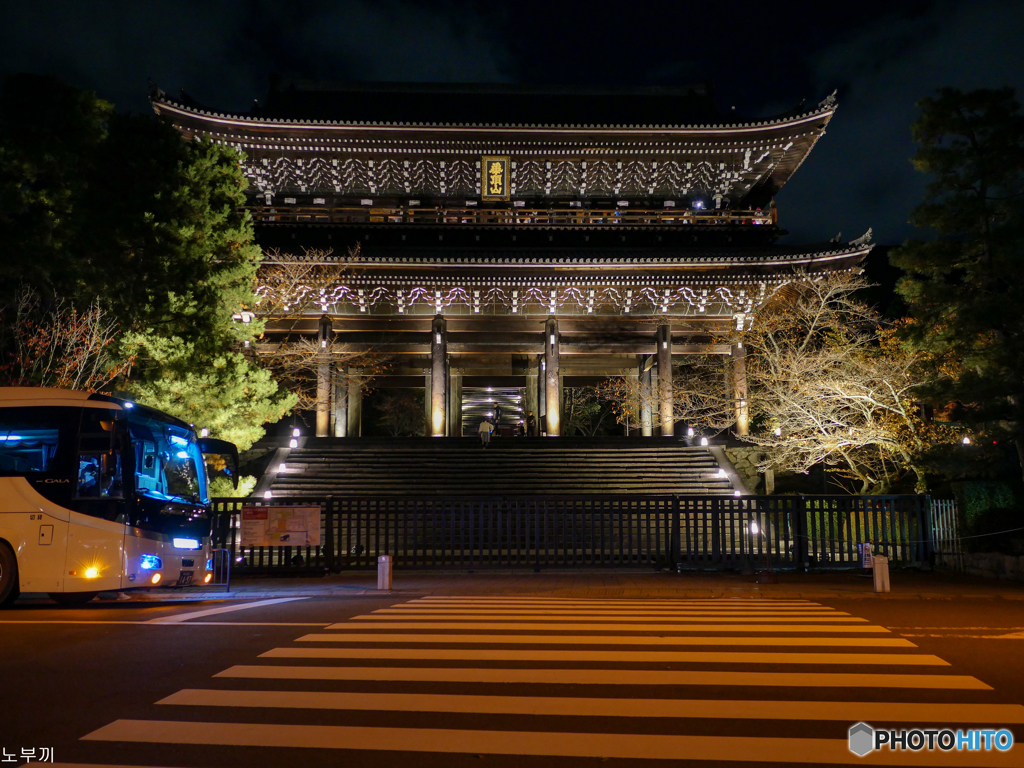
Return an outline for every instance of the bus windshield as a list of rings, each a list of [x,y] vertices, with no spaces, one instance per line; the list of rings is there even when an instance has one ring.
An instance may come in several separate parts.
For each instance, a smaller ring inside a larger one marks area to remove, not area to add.
[[[209,501],[204,461],[199,447],[191,430],[132,411],[129,416],[129,427],[134,453],[136,491],[145,496],[161,500],[205,504]]]

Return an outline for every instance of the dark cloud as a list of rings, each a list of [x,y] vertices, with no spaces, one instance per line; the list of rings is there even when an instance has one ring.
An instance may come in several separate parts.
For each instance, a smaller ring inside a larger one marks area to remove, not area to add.
[[[840,106],[825,136],[778,198],[784,226],[790,228],[794,240],[813,240],[834,230],[843,230],[844,236],[855,237],[871,226],[878,241],[895,244],[920,233],[907,223],[911,210],[921,198],[925,179],[908,162],[915,150],[909,127],[917,115],[915,102],[946,84],[964,90],[1011,85],[1024,97],[1024,59],[1019,53],[1024,37],[1024,14],[1017,0],[975,0],[969,3],[940,3],[926,15],[914,19],[884,18],[852,39],[822,51],[813,65],[818,90],[840,88]]]
[[[58,0],[34,5],[25,3],[7,11],[0,46],[0,72],[28,71],[52,74],[79,86],[96,90],[123,109],[146,110],[146,77],[150,77],[171,94],[184,87],[194,98],[221,109],[247,109],[253,98],[263,98],[272,72],[297,77],[367,80],[504,82],[514,79],[515,70],[500,33],[500,16],[481,16],[471,4],[440,2],[416,4],[385,0],[336,3],[320,8],[298,8],[289,3],[230,0],[176,0],[172,2],[137,2]]]
[[[1024,93],[1024,60],[1019,53],[1024,34],[1024,8],[1018,0],[975,0],[968,2],[863,0],[822,11],[820,3],[790,3],[784,11],[753,3],[702,7],[674,3],[633,5],[595,0],[583,6],[533,4],[529,9],[456,0],[352,0],[314,5],[266,0],[146,0],[50,0],[6,7],[0,32],[0,73],[20,71],[46,72],[95,91],[124,109],[147,110],[145,80],[150,77],[172,94],[181,86],[199,101],[221,110],[242,110],[266,94],[270,75],[358,80],[562,83],[625,85],[711,83],[721,108],[756,118],[776,114],[805,99],[812,104],[839,87],[841,106],[826,135],[778,198],[783,225],[791,229],[791,242],[825,240],[841,229],[848,240],[872,225],[880,242],[896,243],[910,234],[907,218],[924,185],[907,160],[915,151],[908,135],[918,99],[945,84],[966,88],[1012,84]]]

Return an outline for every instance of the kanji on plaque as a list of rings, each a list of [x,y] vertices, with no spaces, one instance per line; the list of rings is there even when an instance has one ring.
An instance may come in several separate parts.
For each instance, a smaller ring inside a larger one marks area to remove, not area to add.
[[[483,156],[481,163],[482,178],[481,183],[481,197],[485,200],[508,200],[510,195],[509,172],[510,165],[508,157],[501,157]]]

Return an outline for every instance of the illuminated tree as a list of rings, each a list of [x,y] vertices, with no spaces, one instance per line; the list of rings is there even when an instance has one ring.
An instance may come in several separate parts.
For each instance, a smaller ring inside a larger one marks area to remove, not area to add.
[[[0,349],[4,350],[0,364],[0,381],[5,386],[43,386],[90,391],[102,390],[130,372],[133,358],[119,358],[115,353],[118,336],[118,327],[96,298],[83,312],[59,297],[51,297],[45,304],[39,293],[23,285],[10,305],[0,308]]]
[[[1024,244],[1024,119],[1012,88],[963,92],[947,88],[919,102],[920,116],[911,129],[919,148],[913,160],[915,167],[930,176],[924,202],[913,211],[912,223],[935,232],[930,240],[911,240],[890,255],[892,263],[906,273],[896,288],[909,307],[911,318],[901,335],[929,372],[929,381],[919,394],[960,422],[968,424],[979,437],[1013,440],[1024,472],[1024,280],[1020,267]]]

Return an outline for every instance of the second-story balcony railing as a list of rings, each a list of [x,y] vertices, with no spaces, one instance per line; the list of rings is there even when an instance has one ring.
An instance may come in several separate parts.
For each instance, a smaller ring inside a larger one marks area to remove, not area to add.
[[[254,218],[262,222],[301,222],[340,224],[445,225],[461,225],[507,227],[667,227],[721,225],[772,225],[776,223],[774,210],[756,210],[724,209],[720,210],[612,208],[501,208],[444,206],[398,207],[307,205],[260,206],[251,207]]]

